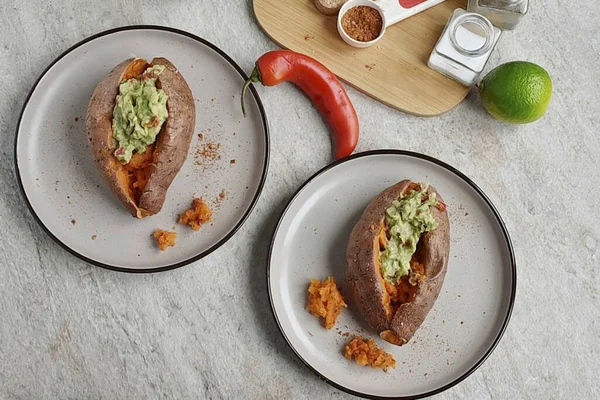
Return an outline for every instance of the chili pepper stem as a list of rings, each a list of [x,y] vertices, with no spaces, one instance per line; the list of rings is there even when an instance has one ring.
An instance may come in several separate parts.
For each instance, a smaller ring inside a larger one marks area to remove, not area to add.
[[[242,111],[245,118],[246,116],[246,112],[244,99],[246,93],[249,86],[253,83],[261,82],[260,75],[260,71],[259,73],[258,67],[255,67],[252,72],[250,76],[245,82],[242,89],[241,98],[241,103]]]

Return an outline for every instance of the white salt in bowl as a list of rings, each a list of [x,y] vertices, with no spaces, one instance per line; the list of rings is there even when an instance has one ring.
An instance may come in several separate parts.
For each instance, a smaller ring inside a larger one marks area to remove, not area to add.
[[[371,0],[350,0],[343,5],[338,14],[337,25],[338,32],[341,38],[348,44],[357,48],[364,48],[372,46],[382,38],[386,29],[386,18],[382,8]],[[382,19],[382,29],[377,38],[371,41],[365,42],[359,41],[354,39],[347,34],[343,28],[342,23],[342,19],[345,13],[352,8],[356,7],[359,6],[366,6],[377,10]]]

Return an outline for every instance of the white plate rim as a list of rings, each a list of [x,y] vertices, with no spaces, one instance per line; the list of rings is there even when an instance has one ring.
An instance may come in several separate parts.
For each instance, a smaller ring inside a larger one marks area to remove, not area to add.
[[[457,385],[478,369],[493,352],[502,338],[510,321],[515,302],[517,283],[517,274],[515,253],[511,239],[505,224],[499,212],[489,198],[477,184],[462,172],[450,165],[431,156],[416,152],[394,149],[380,149],[356,153],[343,159],[334,162],[324,167],[313,175],[299,187],[286,206],[279,219],[271,239],[267,261],[267,271],[266,275],[269,298],[272,313],[280,332],[295,355],[314,373],[322,380],[335,388],[352,395],[368,399],[379,400],[418,400],[439,394]],[[478,361],[462,375],[447,384],[433,390],[416,395],[391,397],[373,395],[353,390],[329,379],[314,368],[301,356],[299,352],[292,344],[281,325],[274,305],[272,289],[270,281],[272,255],[276,238],[283,220],[291,206],[305,188],[318,177],[330,170],[354,159],[378,155],[398,155],[412,157],[431,162],[449,171],[461,179],[475,190],[492,212],[500,227],[508,249],[511,267],[511,290],[509,304],[501,327],[491,345]]]
[[[40,82],[55,64],[75,50],[83,45],[105,36],[125,31],[144,30],[154,30],[178,34],[194,40],[214,51],[231,65],[241,76],[245,81],[249,78],[241,67],[225,52],[209,41],[191,33],[179,29],[166,26],[142,24],[123,26],[103,31],[83,39],[66,50],[50,63],[38,77],[26,97],[20,112],[15,131],[14,148],[14,161],[16,180],[21,194],[32,216],[45,233],[70,254],[92,265],[111,270],[130,273],[156,273],[183,267],[199,260],[207,256],[219,248],[235,235],[246,221],[254,209],[263,190],[268,173],[270,154],[270,139],[269,126],[263,104],[254,86],[250,84],[250,91],[256,102],[265,134],[265,155],[260,182],[247,210],[242,217],[223,238],[206,250],[188,259],[169,265],[156,268],[136,269],[107,264],[90,258],[76,251],[55,236],[41,220],[35,211],[28,197],[23,184],[19,166],[18,151],[18,141],[23,116],[31,98],[35,92]]]

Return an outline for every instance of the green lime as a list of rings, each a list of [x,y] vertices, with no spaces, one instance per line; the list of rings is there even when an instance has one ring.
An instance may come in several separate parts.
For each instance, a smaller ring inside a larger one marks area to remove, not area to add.
[[[477,85],[485,108],[496,119],[511,123],[530,123],[542,117],[546,111],[551,98],[552,90],[552,81],[546,70],[534,63],[519,61],[502,64],[487,74]]]

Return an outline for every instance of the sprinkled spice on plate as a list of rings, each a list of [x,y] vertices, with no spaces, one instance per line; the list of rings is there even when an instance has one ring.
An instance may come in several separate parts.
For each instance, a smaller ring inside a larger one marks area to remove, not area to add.
[[[344,30],[349,36],[355,40],[363,42],[368,42],[376,39],[381,33],[383,26],[383,21],[381,16],[376,9],[368,6],[358,6],[350,9],[342,16],[342,26]]]

